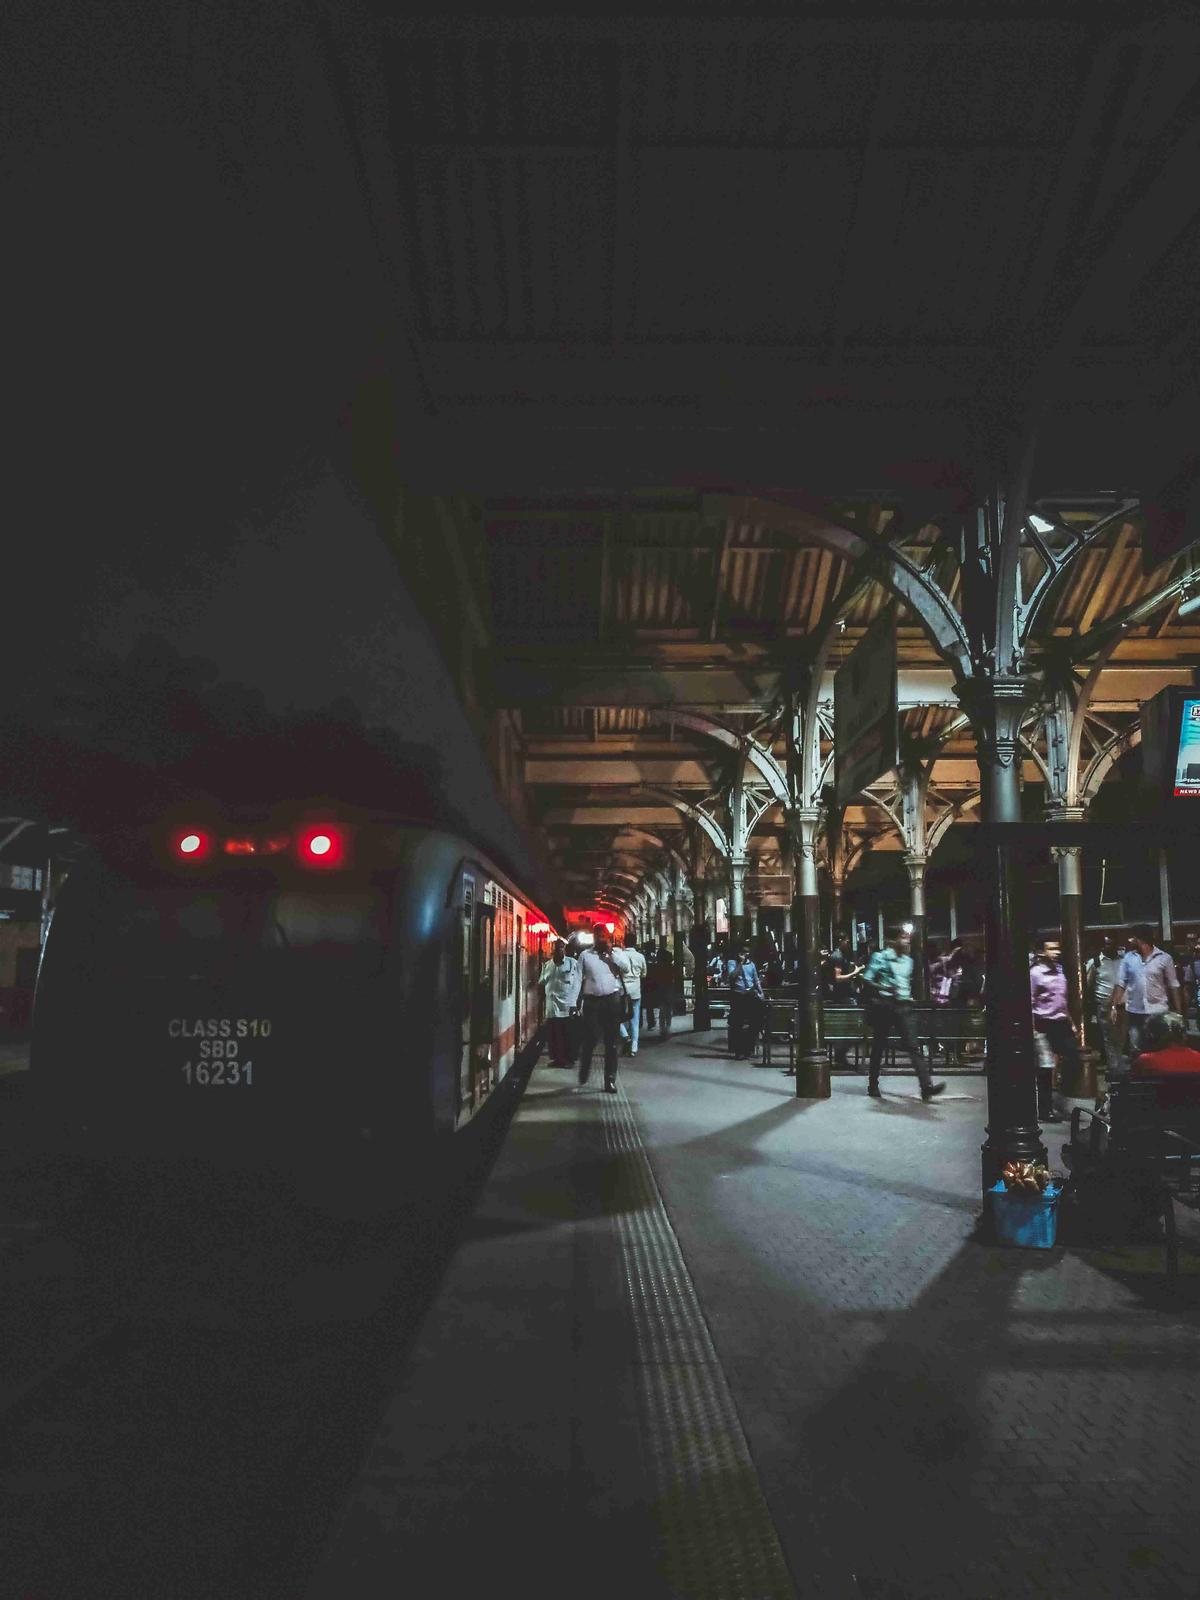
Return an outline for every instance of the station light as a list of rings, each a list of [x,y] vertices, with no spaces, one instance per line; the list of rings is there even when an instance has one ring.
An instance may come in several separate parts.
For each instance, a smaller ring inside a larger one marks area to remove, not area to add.
[[[902,922],[902,931],[906,934],[911,934],[914,930],[914,924],[910,921]]]

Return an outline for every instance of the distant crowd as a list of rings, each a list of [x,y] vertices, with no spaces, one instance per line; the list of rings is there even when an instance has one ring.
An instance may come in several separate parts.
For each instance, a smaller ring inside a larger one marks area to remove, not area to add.
[[[1085,1038],[1102,1053],[1109,1083],[1138,1070],[1200,1071],[1200,1055],[1186,1046],[1187,1021],[1196,1017],[1200,990],[1200,936],[1190,931],[1178,945],[1158,941],[1154,928],[1139,924],[1126,935],[1105,934],[1085,962],[1083,1038],[1073,1019],[1061,943],[1056,934],[1029,951],[1030,1007],[1038,1055],[1039,1115],[1054,1121],[1053,1088],[1058,1073],[1073,1080]],[[695,978],[695,955],[684,945],[676,958],[667,942],[655,939],[615,946],[599,927],[594,937],[558,940],[542,971],[552,1064],[566,1066],[581,1061],[581,1081],[586,1081],[593,1049],[604,1040],[607,1084],[615,1083],[617,1053],[637,1055],[642,1030],[656,1029],[665,1038],[683,1001],[679,981]],[[842,931],[820,956],[819,984],[826,1007],[864,1007],[872,1036],[869,1092],[876,1093],[884,1041],[892,1032],[899,1034],[915,1064],[925,1098],[935,1093],[913,1014],[913,961],[907,924],[877,948]],[[737,941],[720,934],[706,959],[707,984],[730,992],[729,1041],[733,1055],[750,1055],[761,1026],[767,992],[797,983],[800,963],[768,932]],[[985,1004],[986,972],[977,942],[930,943],[925,954],[926,992],[931,1006],[979,1009]],[[961,1049],[966,1057],[982,1054],[983,1043],[967,1040]],[[844,1066],[846,1046],[839,1043],[834,1054]]]

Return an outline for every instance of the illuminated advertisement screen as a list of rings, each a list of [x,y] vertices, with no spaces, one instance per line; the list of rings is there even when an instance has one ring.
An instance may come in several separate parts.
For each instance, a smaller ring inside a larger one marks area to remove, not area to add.
[[[1182,700],[1180,723],[1173,788],[1173,794],[1177,797],[1200,797],[1200,698],[1189,698]]]

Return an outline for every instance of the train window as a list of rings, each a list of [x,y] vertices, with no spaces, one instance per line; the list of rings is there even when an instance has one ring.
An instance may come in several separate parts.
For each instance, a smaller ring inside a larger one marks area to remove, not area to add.
[[[348,892],[282,891],[247,893],[139,889],[120,891],[104,904],[104,936],[90,941],[86,961],[89,977],[133,977],[149,979],[221,979],[233,973],[249,977],[312,969],[312,977],[368,977],[382,971],[387,937],[386,898],[380,890]]]
[[[281,891],[270,896],[262,929],[262,947],[278,956],[281,952],[319,966],[321,972],[360,977],[376,976],[383,968],[386,943],[386,903],[381,891],[318,892],[302,891]]]

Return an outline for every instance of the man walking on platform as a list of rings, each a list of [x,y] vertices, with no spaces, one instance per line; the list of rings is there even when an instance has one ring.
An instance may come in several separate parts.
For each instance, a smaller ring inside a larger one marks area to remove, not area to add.
[[[580,951],[579,960],[582,973],[581,1001],[583,1020],[583,1033],[579,1078],[580,1086],[587,1084],[596,1043],[603,1038],[606,1092],[616,1093],[617,1062],[624,995],[622,982],[625,957],[622,951],[619,958],[611,946],[610,935],[600,924],[594,930],[594,947]]]
[[[912,979],[913,965],[908,934],[894,929],[885,945],[871,957],[862,979],[869,1000],[868,1016],[872,1029],[868,1092],[872,1098],[882,1098],[879,1076],[887,1041],[893,1030],[900,1036],[919,1081],[922,1099],[928,1101],[945,1090],[945,1082],[933,1083],[930,1063],[917,1035],[912,1000]]]
[[[632,941],[627,949],[615,951],[615,955],[624,955],[627,965],[625,976],[625,986],[631,1005],[631,1014],[627,1023],[621,1023],[620,1036],[626,1047],[626,1053],[632,1056],[638,1055],[640,1015],[642,1003],[642,981],[648,970],[646,957]]]
[[[749,948],[743,945],[729,965],[730,1001],[728,1028],[730,1053],[740,1058],[749,1057],[758,1031],[756,1026],[761,1008],[766,1002],[756,965],[749,958]]]
[[[1110,1015],[1115,1023],[1120,1009],[1124,1006],[1126,1021],[1125,1050],[1131,1061],[1141,1052],[1143,1032],[1148,1016],[1174,1011],[1182,1015],[1183,1009],[1180,987],[1173,960],[1154,943],[1154,929],[1144,924],[1132,928],[1130,946],[1123,958],[1111,998]]]
[[[1067,978],[1061,962],[1061,945],[1057,939],[1050,938],[1045,941],[1039,958],[1030,969],[1031,1003],[1035,1033],[1044,1039],[1050,1053],[1048,1066],[1038,1066],[1038,1115],[1043,1122],[1064,1120],[1054,1109],[1053,1100],[1054,1057],[1067,1064],[1070,1080],[1075,1081],[1080,1064],[1079,1048],[1074,1025],[1069,1015]]]
[[[1119,977],[1123,952],[1114,936],[1107,932],[1103,937],[1100,949],[1087,964],[1085,976],[1085,997],[1089,1005],[1089,1014],[1094,1017],[1104,1058],[1109,1085],[1124,1073],[1125,1069],[1116,1028],[1111,1012],[1111,996]]]

